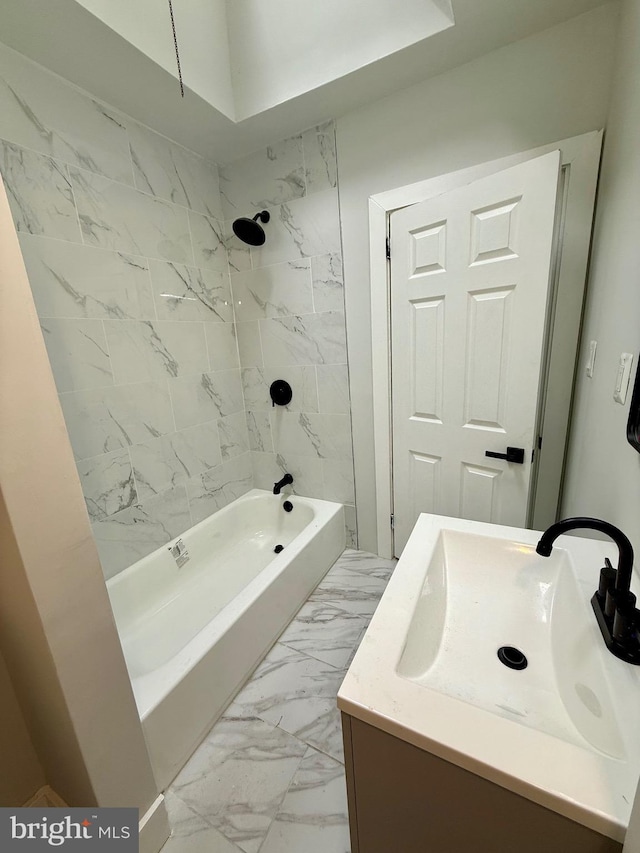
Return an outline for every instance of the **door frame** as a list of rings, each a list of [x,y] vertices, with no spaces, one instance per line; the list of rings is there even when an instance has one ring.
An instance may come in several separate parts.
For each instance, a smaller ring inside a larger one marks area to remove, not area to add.
[[[545,527],[554,520],[560,500],[586,284],[597,183],[604,131],[599,130],[371,196],[368,201],[369,216],[372,352],[374,454],[377,527],[377,552],[381,557],[393,557],[393,532],[392,528],[393,494],[391,385],[390,266],[387,254],[390,215],[393,211],[412,205],[554,150],[561,149],[564,184],[564,202],[562,206],[563,242],[558,254],[555,295],[550,311],[551,328],[547,350],[547,379],[541,401],[540,421],[546,437],[543,450],[539,454],[537,484],[529,519],[534,527]]]

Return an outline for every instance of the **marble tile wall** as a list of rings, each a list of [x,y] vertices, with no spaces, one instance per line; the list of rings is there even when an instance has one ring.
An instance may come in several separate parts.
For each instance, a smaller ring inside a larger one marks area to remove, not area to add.
[[[0,44],[0,167],[8,194],[105,574],[111,576],[251,488],[253,475],[248,432],[224,234],[224,218],[216,166],[98,102]],[[340,332],[316,332],[323,348],[333,347]],[[286,329],[274,342],[274,353],[287,347]],[[256,420],[252,428],[266,432],[266,425]],[[317,205],[304,216],[318,217]]]
[[[338,184],[334,126],[331,122],[305,132],[220,169],[220,186],[231,278],[253,476],[256,487],[267,488],[287,470],[294,476],[294,493],[343,502],[347,510],[348,544],[356,546],[355,502],[338,193]],[[251,216],[266,208],[272,217],[264,227],[267,240],[262,247],[250,248],[233,236],[230,223],[238,216]],[[293,388],[293,398],[289,406],[272,408],[268,388],[275,379],[286,379]]]

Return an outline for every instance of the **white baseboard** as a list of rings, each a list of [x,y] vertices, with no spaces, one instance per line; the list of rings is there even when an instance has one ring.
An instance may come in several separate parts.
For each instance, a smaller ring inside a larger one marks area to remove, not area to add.
[[[139,822],[139,853],[158,853],[170,836],[170,828],[163,795],[160,794]]]

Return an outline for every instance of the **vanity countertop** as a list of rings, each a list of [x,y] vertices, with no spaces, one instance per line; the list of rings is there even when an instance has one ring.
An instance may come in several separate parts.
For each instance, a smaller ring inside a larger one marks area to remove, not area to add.
[[[619,746],[607,752],[595,747],[575,728],[566,737],[542,730],[527,720],[524,724],[504,706],[503,697],[495,696],[499,714],[464,699],[464,690],[453,696],[444,689],[430,686],[428,678],[408,676],[403,670],[409,644],[408,639],[418,603],[431,593],[428,567],[443,530],[509,541],[535,571],[545,559],[534,553],[540,532],[425,514],[419,519],[338,693],[338,706],[343,712],[616,840],[623,843],[640,771],[640,727],[636,721],[640,704],[640,668],[618,660],[605,648],[590,603],[605,556],[617,564],[617,549],[614,543],[574,536],[560,536],[554,547],[570,556],[576,581],[575,617],[580,625],[580,639],[593,655],[606,683],[601,686],[609,704],[602,707],[567,668],[560,676],[572,694],[571,702],[583,701],[589,713],[613,715]],[[540,619],[551,622],[554,611],[553,595],[548,595]],[[447,636],[444,632],[436,657],[446,653]],[[441,594],[446,609],[454,606],[447,592]],[[538,584],[543,594],[550,591]]]

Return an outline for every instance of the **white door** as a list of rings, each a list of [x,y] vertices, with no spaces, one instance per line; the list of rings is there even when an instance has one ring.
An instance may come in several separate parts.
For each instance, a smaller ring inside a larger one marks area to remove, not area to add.
[[[555,151],[391,214],[391,270],[393,458],[395,553],[400,555],[420,511],[525,527],[529,495],[546,322],[560,155]],[[506,454],[508,448],[516,448],[515,461],[486,456],[486,452]]]

